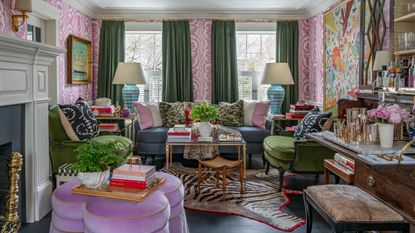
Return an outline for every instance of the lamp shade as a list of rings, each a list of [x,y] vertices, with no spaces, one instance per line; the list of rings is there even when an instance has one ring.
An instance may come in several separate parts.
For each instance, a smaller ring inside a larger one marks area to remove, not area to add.
[[[144,71],[141,64],[139,63],[129,63],[119,62],[114,77],[112,84],[146,84],[145,75],[144,76]]]
[[[293,85],[294,83],[293,78],[290,69],[288,65],[288,63],[267,63],[264,70],[262,79],[261,84],[274,84]]]
[[[392,52],[390,51],[378,51],[377,50],[376,55],[373,68],[374,71],[380,71],[382,70],[382,66],[388,66],[392,58]]]
[[[14,9],[17,10],[23,10],[29,12],[33,11],[32,10],[32,0],[15,0],[15,2]]]

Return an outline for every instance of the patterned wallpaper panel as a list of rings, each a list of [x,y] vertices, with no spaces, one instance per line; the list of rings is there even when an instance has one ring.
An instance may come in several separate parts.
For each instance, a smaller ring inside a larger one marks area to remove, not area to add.
[[[70,6],[66,1],[60,0],[44,0],[59,10],[60,18],[59,26],[60,30],[60,35],[59,42],[60,46],[66,48],[66,41],[68,36],[72,34],[87,40],[92,40],[92,18],[77,10]],[[77,85],[67,84],[67,78],[66,53],[61,55],[60,60],[60,75],[59,79],[60,85],[60,103],[73,103],[79,96],[87,100],[91,100],[93,97],[92,84]],[[26,35],[26,27],[22,27],[17,33],[12,32],[11,27],[11,14],[20,12],[12,12],[12,0],[2,0],[0,3],[0,33],[15,36],[23,39]]]

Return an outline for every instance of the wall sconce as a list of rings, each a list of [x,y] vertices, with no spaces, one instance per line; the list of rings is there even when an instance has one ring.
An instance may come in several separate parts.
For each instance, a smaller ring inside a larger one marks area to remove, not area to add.
[[[12,30],[15,32],[17,32],[21,26],[25,23],[26,19],[28,18],[27,13],[32,11],[32,0],[15,0],[14,10],[22,11],[20,12],[23,14],[19,15],[12,15]],[[20,19],[22,19],[22,22],[19,24]]]

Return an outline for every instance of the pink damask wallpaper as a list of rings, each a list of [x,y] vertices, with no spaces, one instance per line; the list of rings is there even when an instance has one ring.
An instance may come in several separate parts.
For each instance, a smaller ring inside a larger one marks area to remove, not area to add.
[[[194,100],[201,101],[211,101],[211,29],[212,21],[209,19],[190,19],[191,44],[192,60],[193,89]]]
[[[323,90],[324,86],[323,71],[323,14],[321,13],[304,20],[299,20],[299,29],[300,33],[299,44],[299,87],[300,99],[313,101],[319,103],[323,103]]]
[[[60,30],[60,35],[59,42],[60,46],[66,48],[66,41],[68,36],[72,34],[87,40],[92,40],[92,18],[77,10],[72,7],[64,0],[44,0],[59,10],[60,18],[59,26]],[[79,96],[90,101],[93,97],[93,88],[92,84],[84,85],[72,85],[67,83],[67,78],[66,53],[60,56],[60,103],[73,103]],[[17,33],[12,32],[11,27],[11,15],[19,12],[13,12],[12,9],[13,0],[2,0],[0,3],[0,33],[15,36],[20,38],[24,38],[26,34],[26,27],[22,27]]]

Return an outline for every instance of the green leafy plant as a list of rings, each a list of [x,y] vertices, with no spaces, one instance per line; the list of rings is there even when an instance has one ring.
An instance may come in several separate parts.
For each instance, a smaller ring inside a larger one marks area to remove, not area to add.
[[[216,120],[219,119],[219,113],[218,109],[213,106],[209,104],[199,104],[201,105],[197,105],[192,109],[191,116],[192,120],[195,121],[208,122],[212,120]]]
[[[74,169],[80,172],[102,172],[113,166],[117,166],[123,159],[116,153],[117,149],[117,142],[100,143],[96,142],[89,142],[91,143],[86,143],[79,146],[74,151],[78,153],[77,158],[78,162],[74,163],[73,168]]]

